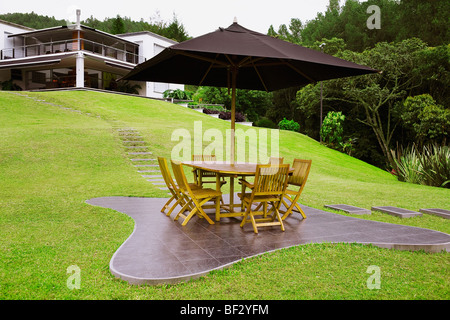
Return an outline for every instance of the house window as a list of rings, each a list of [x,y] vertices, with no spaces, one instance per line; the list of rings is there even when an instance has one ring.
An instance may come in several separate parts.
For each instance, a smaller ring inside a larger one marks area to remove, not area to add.
[[[44,84],[46,83],[46,79],[49,78],[49,72],[43,72],[33,71],[31,80],[33,83],[40,84]]]

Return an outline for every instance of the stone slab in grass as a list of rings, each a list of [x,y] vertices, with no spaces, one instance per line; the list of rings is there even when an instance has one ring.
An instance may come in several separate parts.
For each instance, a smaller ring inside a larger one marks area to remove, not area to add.
[[[442,217],[448,219],[450,219],[450,210],[441,209],[437,208],[428,208],[426,209],[421,209],[419,210],[420,212],[434,215]]]
[[[418,216],[422,216],[422,213],[414,211],[396,207],[390,206],[379,206],[375,207],[371,207],[373,211],[377,211],[389,214],[397,217],[404,218],[408,218]]]
[[[333,205],[325,205],[325,207],[346,212],[352,214],[371,214],[371,211],[367,209],[357,207],[349,205],[343,204],[335,204]]]
[[[155,164],[147,164],[143,165],[133,165],[136,167],[159,167],[159,165]]]

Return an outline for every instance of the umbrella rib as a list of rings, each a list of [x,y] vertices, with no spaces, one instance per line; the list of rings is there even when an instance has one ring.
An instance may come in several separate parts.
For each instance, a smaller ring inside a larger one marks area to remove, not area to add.
[[[268,90],[265,83],[262,78],[256,66],[252,63],[253,66],[263,86],[266,92],[268,92]]]
[[[186,52],[178,51],[175,53],[178,54],[193,58],[199,60],[201,60],[209,62],[214,64],[218,64],[226,67],[227,65],[227,63],[222,62],[215,59],[213,59],[190,53]]]
[[[217,60],[217,58],[219,55],[220,54],[216,54],[216,56],[213,62],[211,62],[206,72],[202,78],[199,84],[199,86],[201,86],[206,77],[209,73],[212,67],[213,67]]]
[[[255,62],[266,59],[263,57],[255,58],[253,59],[252,58],[254,57],[248,57],[250,58],[246,59],[243,59],[240,64],[240,67],[245,67],[251,64],[253,67],[255,64]],[[248,61],[246,60],[251,59],[251,61],[247,62]]]
[[[286,65],[296,72],[310,81],[314,83],[317,81],[308,76],[290,63],[281,59],[279,60],[281,61]]]

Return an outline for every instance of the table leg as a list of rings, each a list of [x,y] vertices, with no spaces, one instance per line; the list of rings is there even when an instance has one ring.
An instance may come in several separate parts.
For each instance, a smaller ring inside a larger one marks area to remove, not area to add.
[[[234,212],[234,176],[230,176],[230,212]]]

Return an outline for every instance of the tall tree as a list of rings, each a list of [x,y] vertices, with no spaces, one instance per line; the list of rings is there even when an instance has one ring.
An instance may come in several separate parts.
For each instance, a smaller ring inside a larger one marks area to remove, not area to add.
[[[360,108],[364,111],[364,115],[359,121],[371,128],[374,133],[388,165],[395,168],[395,162],[391,153],[392,141],[396,128],[400,121],[399,110],[402,101],[406,98],[409,91],[420,85],[420,75],[415,67],[420,62],[417,53],[425,49],[427,45],[418,39],[410,39],[397,44],[389,43],[379,43],[372,49],[359,54],[352,52],[345,52],[343,57],[365,65],[369,65],[374,68],[382,71],[382,74],[361,76],[344,79],[340,79],[336,81],[343,89],[343,100]]]
[[[124,21],[123,20],[120,16],[121,15],[117,15],[115,19],[112,20],[112,26],[110,32],[110,33],[115,34],[121,34],[126,32],[125,29]]]

